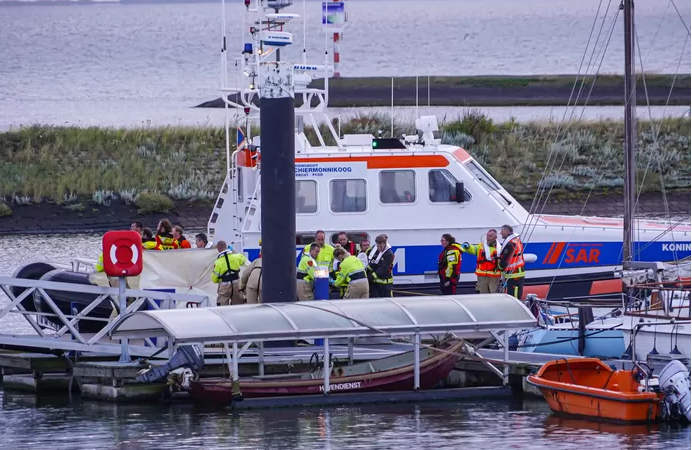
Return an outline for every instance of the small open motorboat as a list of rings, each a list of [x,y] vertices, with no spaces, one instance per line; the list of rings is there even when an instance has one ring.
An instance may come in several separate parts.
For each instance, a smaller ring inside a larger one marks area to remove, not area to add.
[[[364,392],[413,390],[414,384],[414,350],[404,353],[376,360],[350,365],[332,366],[329,383],[331,392]],[[240,379],[240,390],[244,398],[273,397],[319,394],[324,392],[324,381],[322,371],[317,369],[309,373],[303,373],[248,377]],[[420,389],[430,389],[436,387],[453,369],[459,358],[458,353],[464,343],[457,340],[451,340],[437,347],[425,347],[420,349]],[[233,401],[232,380],[224,378],[206,378],[191,381],[188,392],[191,398],[199,402],[210,403],[229,404]]]
[[[662,394],[648,390],[639,381],[641,373],[638,369],[628,370],[615,370],[597,358],[579,358],[569,360],[565,359],[548,362],[540,368],[537,374],[528,376],[527,382],[539,388],[553,412],[564,415],[629,423],[644,423],[658,420]]]

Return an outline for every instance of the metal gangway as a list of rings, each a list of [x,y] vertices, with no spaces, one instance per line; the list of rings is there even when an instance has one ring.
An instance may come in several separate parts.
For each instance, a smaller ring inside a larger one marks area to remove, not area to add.
[[[122,293],[119,288],[40,280],[34,280],[10,277],[0,277],[0,288],[10,301],[0,307],[0,321],[9,315],[19,314],[30,326],[29,334],[12,334],[0,328],[0,345],[21,349],[41,349],[45,351],[86,352],[102,355],[122,356],[122,343],[111,339],[109,334],[118,321],[114,320],[143,309],[157,310],[183,307],[187,308],[209,307],[209,298],[205,296],[151,290],[125,289]],[[129,355],[136,357],[150,357],[165,348],[167,342],[146,337],[132,342],[125,341]],[[68,306],[54,300],[50,293],[95,296],[90,303],[77,306],[74,302]],[[109,318],[96,314],[98,308],[105,304],[111,306],[114,311]],[[48,311],[39,311],[32,296],[38,296]],[[128,299],[126,308],[122,310],[119,299],[123,293]],[[85,331],[88,327],[92,332]]]

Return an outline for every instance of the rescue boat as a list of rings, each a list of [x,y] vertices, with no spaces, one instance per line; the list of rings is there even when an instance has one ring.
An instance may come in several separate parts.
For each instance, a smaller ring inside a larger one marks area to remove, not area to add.
[[[450,232],[458,242],[480,243],[488,229],[508,224],[522,237],[526,253],[536,255],[535,261],[526,263],[525,296],[533,292],[543,299],[621,293],[622,285],[612,272],[621,266],[623,246],[623,219],[613,218],[531,214],[464,148],[440,143],[438,120],[433,116],[422,116],[416,120],[416,134],[383,138],[367,134],[342,134],[327,114],[329,78],[334,69],[326,61],[321,65],[308,64],[303,50],[303,62],[292,67],[297,106],[295,112],[296,253],[313,240],[316,230],[325,230],[328,240],[336,243],[339,232],[345,231],[355,244],[366,238],[372,243],[378,234],[386,232],[395,254],[394,285],[396,294],[438,292],[437,258],[440,251],[439,237]],[[222,94],[228,110],[237,109],[245,119],[245,131],[227,123],[227,136],[237,135],[237,141],[227,143],[227,174],[208,223],[208,234],[215,241],[223,239],[253,259],[259,255],[261,204],[261,139],[252,135],[251,124],[259,121],[258,97],[263,82],[262,67],[271,57],[272,43],[263,41],[245,28],[243,56],[237,60],[238,76],[229,73],[229,64],[224,64],[223,80],[236,80],[236,87],[222,86]],[[640,261],[674,261],[690,255],[690,224],[673,225],[653,220],[639,220],[635,225],[637,239],[633,247]],[[476,257],[464,254],[459,287],[462,293],[474,291]],[[244,11],[249,21],[266,24],[268,29],[282,24],[259,9]],[[312,145],[303,124],[310,124],[318,145]],[[323,87],[313,85],[318,78],[323,80]]]
[[[635,377],[635,371],[625,370],[615,370],[596,358],[551,361],[543,365],[537,374],[528,376],[527,381],[540,390],[553,412],[570,416],[634,423],[656,421],[659,413],[660,394],[648,391],[641,391],[641,385]]]
[[[617,370],[597,358],[558,359],[544,364],[537,373],[527,377],[527,382],[540,390],[552,411],[558,415],[624,423],[646,423],[664,420],[690,420],[690,379],[689,371],[680,361],[672,361],[661,370],[660,377],[653,377],[648,366],[646,369],[636,363],[631,370]]]
[[[335,364],[331,366],[330,381],[330,391],[339,393],[354,392],[382,392],[410,390],[414,384],[414,352],[410,351],[398,355],[351,365],[339,366]],[[323,374],[316,362],[311,372],[249,377],[240,379],[240,391],[245,398],[273,397],[324,394]],[[420,389],[432,389],[448,376],[458,361],[463,342],[453,339],[439,348],[429,347],[420,349]],[[227,405],[233,401],[233,381],[227,378],[202,378],[190,382],[189,391],[190,397],[199,402]]]

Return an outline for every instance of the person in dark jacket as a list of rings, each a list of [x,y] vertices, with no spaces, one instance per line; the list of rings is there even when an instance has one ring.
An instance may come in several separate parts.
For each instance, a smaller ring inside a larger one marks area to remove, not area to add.
[[[358,252],[355,243],[349,240],[347,233],[342,231],[338,236],[338,242],[340,246],[346,250],[349,254],[353,256],[357,256]]]
[[[455,295],[460,273],[461,264],[462,260],[461,253],[462,248],[456,241],[452,235],[447,233],[442,235],[440,242],[443,247],[438,259],[438,272],[440,280],[440,289],[443,295]]]
[[[375,238],[376,246],[369,250],[367,255],[368,263],[366,270],[368,276],[370,296],[372,298],[392,297],[394,254],[388,242],[388,238],[386,234],[381,234]]]

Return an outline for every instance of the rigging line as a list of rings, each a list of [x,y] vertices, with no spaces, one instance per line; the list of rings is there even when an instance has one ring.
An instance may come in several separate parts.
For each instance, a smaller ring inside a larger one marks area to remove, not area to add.
[[[584,108],[587,106],[589,98],[597,77],[599,73],[601,64],[600,64],[594,75],[594,79],[592,83],[592,87],[589,93],[589,96],[582,107]],[[602,48],[603,52],[603,56],[600,58],[604,58],[612,36],[612,29],[607,39],[604,43]],[[594,51],[591,58],[597,60],[600,53],[600,49],[597,53],[594,46]],[[571,120],[577,108],[576,102],[572,110],[572,114],[569,119]],[[605,23],[605,15],[601,26],[601,30],[599,32],[599,37]],[[619,17],[619,10],[618,8],[614,22],[617,22],[617,18]],[[586,78],[583,79],[582,86],[580,89],[580,94],[581,94]],[[581,120],[581,116],[583,116],[583,108],[581,113],[579,120]],[[615,23],[611,27],[615,27]],[[589,65],[592,64],[590,60]]]
[[[687,25],[684,19],[680,13],[678,9],[673,0],[670,0],[670,1],[675,9],[682,23],[688,34],[689,36],[690,34],[690,29]]]
[[[678,225],[680,225],[686,218],[679,219],[675,224],[670,226],[665,230],[660,233],[644,245],[640,246],[637,250],[636,246],[634,252],[633,257],[639,256],[644,250],[652,245],[657,242],[661,238]],[[622,246],[620,252],[618,256],[618,260],[621,260],[622,256],[623,249]],[[613,267],[613,271],[617,270],[618,264]]]
[[[586,81],[586,76],[584,76],[578,93],[569,118],[567,121],[567,126],[563,128],[558,128],[555,140],[555,144],[560,141],[562,132],[566,132],[569,128],[569,122],[571,122],[577,106],[578,99],[583,89],[584,84]],[[542,206],[535,218],[535,222],[532,227],[530,223],[528,227],[527,226],[528,234],[527,242],[529,241],[538,225],[540,217],[546,206],[554,186],[553,184],[550,188]],[[587,65],[587,72],[594,58],[601,51],[595,52],[607,18],[607,14],[611,3],[609,2],[601,24],[596,42],[594,43],[594,47],[591,56]],[[550,157],[556,152],[554,148],[550,152],[548,162],[541,181],[545,180],[545,174],[552,171],[559,156],[556,154],[551,164]],[[548,187],[541,187],[537,193],[541,193],[536,204],[536,208],[533,213],[535,215],[538,210],[540,204],[543,199],[543,195]],[[612,28],[610,34],[604,46],[606,50],[612,35]],[[619,10],[616,10],[616,14],[613,25],[613,29],[619,15]],[[567,155],[565,154],[559,168],[561,168]],[[602,63],[602,59],[596,74],[597,75],[599,69]],[[596,80],[596,77],[594,77],[594,84]],[[591,89],[593,90],[593,83]],[[588,97],[586,101],[588,104]],[[569,104],[567,110],[569,110]]]
[[[644,66],[641,56],[641,50],[637,31],[635,26],[635,38],[638,51],[641,70],[647,104],[647,107],[649,116],[651,133],[653,137],[653,150],[659,149],[659,142],[660,133],[665,117],[662,117],[657,130],[656,128],[651,109],[645,77]],[[656,162],[658,169],[665,214],[668,224],[671,222],[670,209],[667,199],[667,195],[664,177],[660,159],[656,158]],[[688,34],[685,39],[682,52],[677,65],[673,81],[671,85],[664,109],[668,107],[672,92],[680,66],[683,55],[684,56],[688,41],[690,36]],[[637,196],[635,202],[635,211],[641,197],[645,180],[655,152],[651,150]],[[673,246],[674,260],[677,260],[677,252]],[[675,244],[675,235],[671,232],[671,240]]]
[[[635,251],[635,256],[637,256],[643,252],[647,248],[657,242],[676,227],[686,220],[686,218],[682,218],[675,223],[669,226],[669,227],[640,248],[640,249]],[[687,258],[683,258],[681,261],[685,260]]]
[[[562,121],[558,126],[558,136],[559,134],[559,130],[564,120],[568,110],[577,84],[579,80],[579,75],[583,66],[584,61],[588,52],[589,47],[598,18],[603,0],[599,0],[599,4],[591,29],[587,43],[583,53],[575,80],[573,84]],[[529,214],[533,209],[537,196],[540,191],[540,188],[534,196],[532,203],[529,209]],[[546,177],[548,164],[546,164],[546,168],[541,178]],[[609,0],[608,7],[604,16],[604,18],[607,14],[608,9],[612,0]],[[594,48],[598,41],[598,37],[594,44]],[[525,220],[524,227],[527,223]],[[588,73],[588,65],[586,71]],[[550,161],[550,154],[549,156],[549,163]],[[526,217],[530,220],[529,216]]]
[[[596,186],[595,182],[589,191],[585,200],[582,206],[579,216],[583,215],[584,212],[589,199],[592,193]],[[606,163],[607,159],[603,157],[601,164],[597,173],[601,175],[601,180],[603,176],[603,168]],[[561,265],[563,262],[568,251],[564,251],[561,255],[560,260],[556,269],[560,269]],[[573,236],[577,229],[577,227],[574,227],[567,243],[567,248],[572,241]],[[552,279],[550,283],[550,287],[554,283],[557,276],[557,271],[555,271]],[[615,132],[614,130],[612,135],[611,140],[614,138]]]
[[[599,63],[595,76],[588,93],[587,98],[582,108],[582,111],[579,117],[578,121],[582,120],[585,110],[596,83],[598,75],[600,72],[601,67],[604,60],[616,26],[619,15],[619,10],[611,26],[610,32],[608,38],[605,45],[603,49],[603,53],[601,56],[601,60]]]
[[[565,121],[567,114],[570,110],[570,105],[573,95],[574,89],[579,81],[579,74],[577,76],[561,122],[559,123],[557,132],[555,138],[554,144],[558,143],[561,139],[562,133],[569,129],[569,123],[573,116],[573,111],[577,104],[589,71],[598,43],[600,39],[607,14],[610,7],[611,1],[609,1],[596,39],[594,43],[593,50],[590,57],[576,97],[570,117]],[[533,214],[537,211],[545,193],[547,188],[541,185],[541,181],[545,180],[548,174],[552,171],[559,156],[553,144],[548,155],[548,158],[529,212]],[[525,221],[525,227],[528,232],[528,238],[525,239],[527,243],[532,235],[540,220],[540,216],[535,217],[527,216],[528,221]],[[580,74],[583,64],[583,60],[588,51],[588,47],[593,33],[600,9],[599,3],[599,10],[596,14],[588,42],[579,69]],[[549,193],[545,200],[547,204]],[[535,219],[534,223],[531,222]]]
[[[599,73],[607,52],[608,47],[612,37],[619,14],[619,8],[612,23],[609,35],[604,47],[602,56],[597,69],[586,100],[585,105],[589,100],[596,82],[598,73]],[[547,205],[550,195],[555,187],[554,182],[550,187],[548,194],[542,207],[540,212],[538,214],[538,218],[542,215],[544,210]],[[565,153],[559,166],[557,170],[559,172],[562,168],[567,157],[567,153]],[[536,222],[536,226],[531,230],[530,235],[531,236],[535,230],[538,222]],[[582,113],[583,116],[583,110]]]

